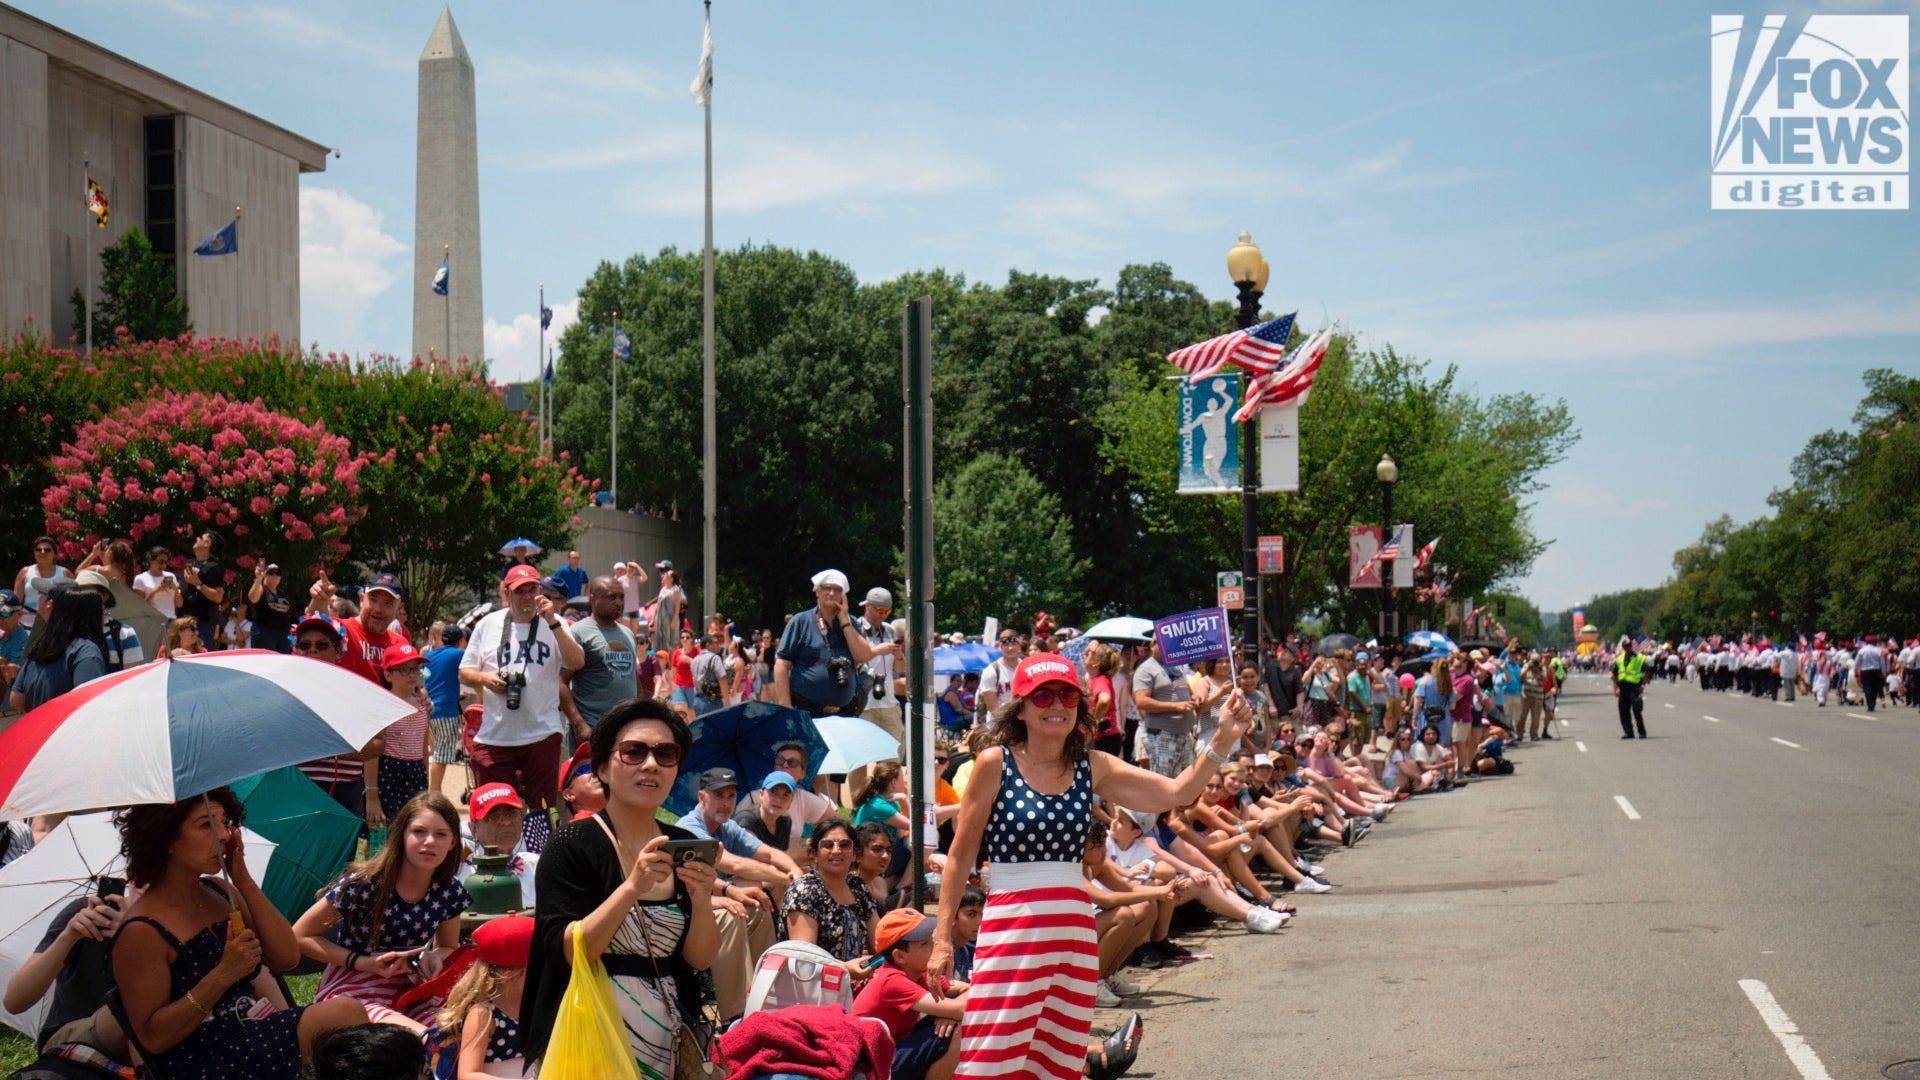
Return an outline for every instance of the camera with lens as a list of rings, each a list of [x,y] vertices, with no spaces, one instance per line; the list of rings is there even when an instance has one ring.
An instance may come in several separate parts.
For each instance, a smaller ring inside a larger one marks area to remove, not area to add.
[[[501,678],[506,685],[505,694],[505,704],[507,709],[516,710],[520,708],[524,690],[527,681],[524,672],[501,672]]]
[[[851,660],[843,657],[833,657],[827,662],[827,667],[836,688],[844,689],[851,684],[853,672],[853,665]]]

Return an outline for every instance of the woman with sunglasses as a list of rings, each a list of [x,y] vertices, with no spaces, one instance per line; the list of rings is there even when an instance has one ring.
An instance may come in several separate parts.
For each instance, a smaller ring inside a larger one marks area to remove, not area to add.
[[[74,580],[71,571],[56,562],[56,541],[50,536],[42,535],[34,540],[31,549],[33,562],[19,570],[15,577],[12,590],[25,604],[27,611],[20,622],[22,626],[30,629],[34,626],[42,600],[55,585]]]
[[[853,872],[858,854],[856,829],[838,817],[818,827],[810,840],[811,866],[788,892],[781,907],[779,920],[783,939],[814,944],[843,962],[870,954],[879,916],[875,900],[859,875]]]
[[[1251,726],[1251,710],[1236,689],[1230,693],[1206,753],[1175,777],[1160,776],[1090,747],[1094,726],[1073,665],[1055,654],[1037,653],[1018,664],[1009,700],[996,709],[961,804],[949,859],[957,877],[986,854],[988,898],[976,953],[974,977],[961,1030],[961,1052],[955,1078],[1014,1075],[1068,1079],[1082,1075],[1081,1053],[1091,1029],[1098,960],[1094,920],[1081,868],[1096,793],[1108,804],[1155,812],[1190,803]],[[963,890],[943,889],[926,982],[937,999],[952,968],[951,939]]]
[[[676,864],[665,846],[669,841],[693,839],[692,834],[656,819],[693,741],[688,727],[671,705],[649,699],[633,699],[610,708],[596,725],[589,740],[591,765],[606,794],[607,806],[584,820],[563,825],[546,843],[536,873],[537,919],[526,978],[525,1053],[530,1062],[543,1056],[570,979],[576,939],[587,958],[602,960],[611,979],[629,1047],[645,1076],[672,1076],[674,1031],[699,1015],[701,1000],[695,972],[712,966],[720,945],[712,901],[716,879],[713,866],[695,860]]]

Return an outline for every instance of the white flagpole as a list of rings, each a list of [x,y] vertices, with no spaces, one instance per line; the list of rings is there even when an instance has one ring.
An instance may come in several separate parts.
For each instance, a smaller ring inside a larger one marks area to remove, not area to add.
[[[703,313],[703,601],[708,612],[717,610],[716,433],[716,404],[713,215],[713,170],[711,84],[711,0],[705,0],[703,53],[707,59],[707,91],[703,100],[705,147],[704,278]]]
[[[544,337],[544,283],[540,283],[539,292],[540,299],[536,312],[536,320],[538,328],[538,344],[536,352],[536,377],[539,387],[538,408],[540,445],[544,448],[548,441],[547,410],[547,398],[548,390],[543,363],[545,350]]]

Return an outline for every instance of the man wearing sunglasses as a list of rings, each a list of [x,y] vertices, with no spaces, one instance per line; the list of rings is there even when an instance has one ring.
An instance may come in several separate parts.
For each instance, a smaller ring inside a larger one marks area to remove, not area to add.
[[[1024,652],[1025,641],[1016,630],[1002,630],[996,641],[1002,654],[983,671],[977,698],[980,717],[984,721],[1005,698]]]
[[[774,749],[774,767],[794,780],[792,800],[783,813],[790,821],[784,850],[797,865],[806,865],[810,855],[808,843],[817,826],[837,816],[837,807],[831,799],[807,788],[806,777],[809,764],[808,752],[805,744],[790,741],[778,744]],[[742,803],[735,816],[738,821],[742,815],[754,816],[759,814],[767,790],[763,786]]]
[[[282,592],[283,577],[281,567],[273,563],[256,564],[254,577],[247,594],[248,609],[254,624],[251,644],[284,654],[290,652],[293,615],[291,602]]]

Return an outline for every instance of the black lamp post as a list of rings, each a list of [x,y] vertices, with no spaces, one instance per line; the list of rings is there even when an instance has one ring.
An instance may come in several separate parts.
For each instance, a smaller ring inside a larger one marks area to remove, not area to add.
[[[1240,460],[1242,516],[1242,574],[1244,588],[1242,630],[1243,645],[1254,658],[1259,655],[1262,620],[1262,588],[1257,566],[1257,475],[1255,468],[1258,414],[1242,423]],[[1259,322],[1260,304],[1270,273],[1269,266],[1247,231],[1243,231],[1227,255],[1227,268],[1238,290],[1239,308],[1236,318],[1237,328],[1247,329]]]
[[[1383,558],[1381,583],[1379,640],[1383,649],[1388,642],[1397,638],[1394,616],[1393,590],[1394,558]],[[1391,541],[1395,529],[1392,505],[1393,488],[1398,478],[1398,467],[1389,454],[1384,454],[1376,468],[1376,475],[1382,485],[1383,497],[1383,546]]]

